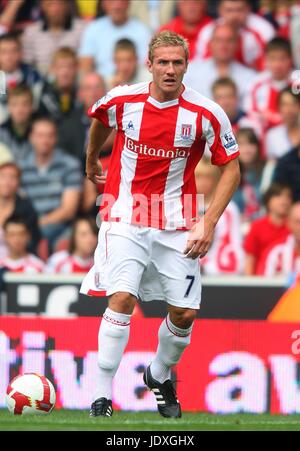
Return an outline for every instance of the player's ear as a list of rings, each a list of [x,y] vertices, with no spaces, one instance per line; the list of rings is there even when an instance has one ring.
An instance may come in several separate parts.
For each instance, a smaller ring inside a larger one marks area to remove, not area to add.
[[[150,73],[152,73],[152,63],[148,58],[147,63],[147,67]]]

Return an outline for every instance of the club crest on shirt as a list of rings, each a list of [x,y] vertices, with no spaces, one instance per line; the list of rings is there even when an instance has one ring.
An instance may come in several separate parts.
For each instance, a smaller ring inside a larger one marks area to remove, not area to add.
[[[191,138],[192,128],[192,124],[182,124],[181,129],[181,138],[184,140],[189,139]]]

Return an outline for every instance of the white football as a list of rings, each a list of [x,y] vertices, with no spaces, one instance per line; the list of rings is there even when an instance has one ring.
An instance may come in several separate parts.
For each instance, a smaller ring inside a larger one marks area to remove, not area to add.
[[[49,414],[52,410],[55,404],[56,398],[55,390],[51,382],[44,376],[32,373],[28,374],[20,375],[14,378],[7,387],[6,398],[6,403],[10,412],[15,415],[38,414]]]

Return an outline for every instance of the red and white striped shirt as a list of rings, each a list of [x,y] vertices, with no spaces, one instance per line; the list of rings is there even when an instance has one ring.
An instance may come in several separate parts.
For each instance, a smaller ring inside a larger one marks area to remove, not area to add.
[[[93,255],[87,259],[83,259],[75,255],[71,255],[66,251],[57,252],[50,257],[47,263],[46,272],[51,273],[68,273],[66,274],[75,273],[85,273],[89,271],[93,265],[94,261]]]
[[[256,14],[249,14],[246,25],[245,27],[241,28],[240,33],[236,59],[243,64],[259,71],[263,69],[264,63],[264,51],[266,43],[272,39],[275,35],[275,31],[272,25],[268,21]],[[199,34],[196,49],[196,58],[204,59],[211,56],[210,47],[210,42],[215,28],[218,23],[224,23],[224,20],[222,18],[205,26]]]
[[[283,275],[288,275],[292,273],[300,273],[300,253],[297,252],[295,246],[295,239],[293,235],[289,235],[288,237],[275,244],[267,249],[262,256],[258,264],[257,274],[262,275],[268,276]]]
[[[267,71],[258,76],[250,88],[248,96],[245,99],[244,110],[251,115],[258,116],[259,120],[263,125],[263,129],[266,130],[271,127],[279,125],[282,121],[282,119],[278,107],[278,99],[280,92],[291,84],[290,80],[277,81],[273,79],[271,73]]]
[[[201,265],[206,275],[231,274],[239,274],[243,272],[244,256],[242,245],[241,223],[239,210],[234,202],[230,202],[221,217],[216,227],[213,242],[206,256],[201,261]]]
[[[194,170],[204,151],[206,141],[212,153],[212,164],[223,165],[239,155],[238,148],[229,119],[219,105],[186,86],[179,99],[161,103],[150,96],[150,82],[127,86],[117,87],[96,103],[89,111],[90,117],[98,119],[106,126],[117,128],[117,134],[114,144],[104,192],[104,201],[100,208],[102,220],[114,220],[169,230],[190,228],[198,216],[197,200]],[[107,209],[104,204],[105,200],[110,205]]]
[[[44,262],[32,254],[27,254],[25,257],[15,260],[7,256],[0,260],[0,268],[6,268],[8,271],[22,273],[41,273],[44,269]]]

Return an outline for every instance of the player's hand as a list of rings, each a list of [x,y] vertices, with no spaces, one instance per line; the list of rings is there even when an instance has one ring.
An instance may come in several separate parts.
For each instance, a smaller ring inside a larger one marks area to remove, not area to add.
[[[101,162],[99,160],[95,161],[89,161],[87,158],[86,167],[86,172],[87,178],[93,182],[95,184],[105,184],[106,180],[106,176],[103,173]]]
[[[215,225],[211,222],[204,216],[201,221],[194,225],[190,232],[190,234],[184,254],[185,254],[187,258],[197,259],[198,257],[203,258],[207,253],[211,245],[214,235]]]

